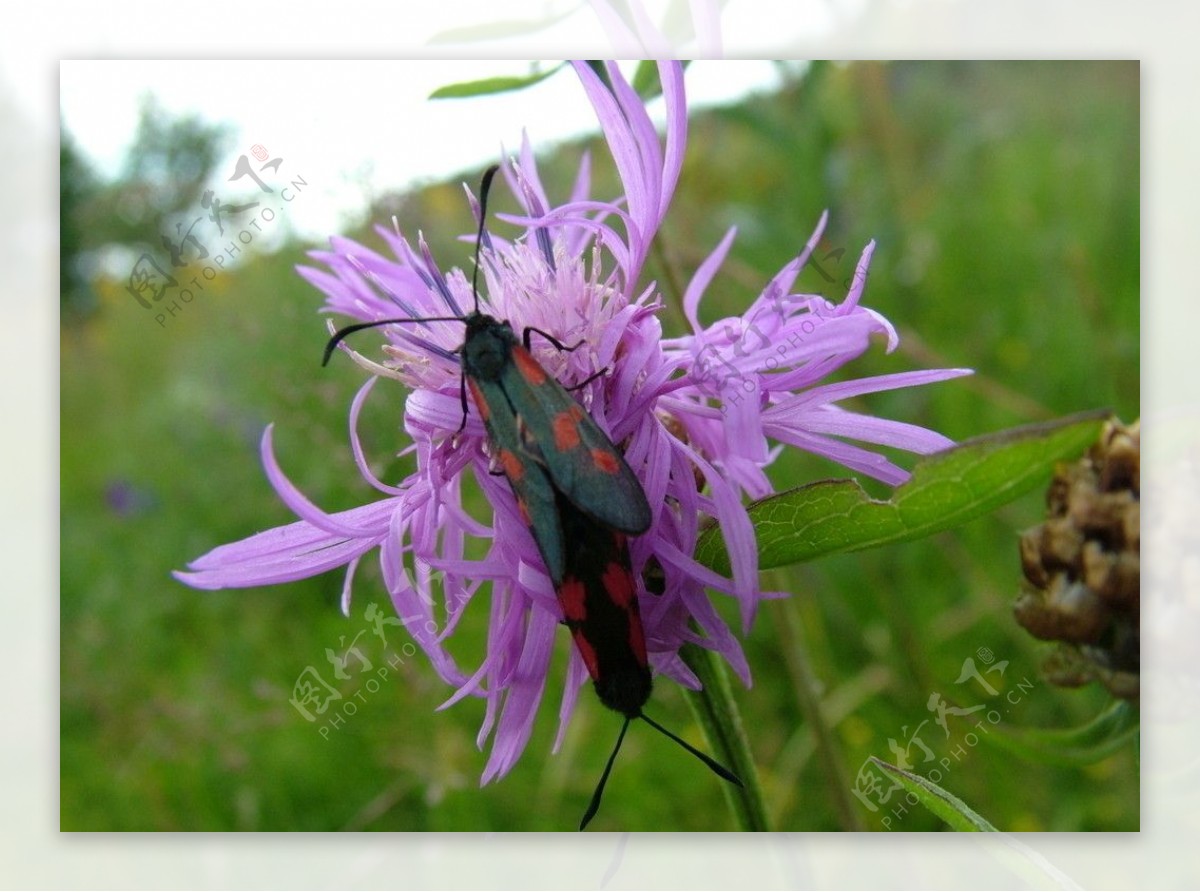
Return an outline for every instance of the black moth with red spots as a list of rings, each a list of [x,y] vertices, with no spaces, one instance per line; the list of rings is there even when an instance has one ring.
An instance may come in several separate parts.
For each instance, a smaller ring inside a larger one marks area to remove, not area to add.
[[[357,331],[388,324],[454,320],[463,322],[467,329],[461,346],[463,423],[465,427],[468,390],[487,431],[498,464],[513,489],[522,519],[529,527],[555,589],[567,625],[602,703],[625,716],[624,724],[580,826],[582,831],[598,809],[604,787],[631,720],[639,717],[695,755],[720,776],[740,786],[737,776],[641,712],[651,693],[652,679],[626,536],[646,533],[654,519],[645,492],[619,450],[563,387],[530,354],[530,336],[535,331],[561,350],[573,350],[539,329],[526,328],[519,342],[510,324],[479,312],[477,280],[488,193],[497,166],[485,172],[480,189],[480,221],[473,286],[475,309],[465,316],[388,319],[342,327],[327,343],[324,362],[345,337]]]
[[[555,588],[565,620],[601,701],[610,708],[632,718],[638,717],[651,692],[652,681],[647,659],[646,646],[625,534],[599,524],[560,495],[557,502],[568,558],[566,572]]]

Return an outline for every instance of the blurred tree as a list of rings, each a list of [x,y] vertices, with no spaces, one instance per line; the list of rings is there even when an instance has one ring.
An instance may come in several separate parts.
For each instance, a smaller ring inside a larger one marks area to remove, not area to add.
[[[199,206],[204,188],[226,148],[230,133],[227,126],[207,123],[197,116],[172,117],[150,96],[142,104],[137,134],[118,178],[105,182],[92,171],[63,126],[60,155],[61,301],[65,320],[83,317],[97,309],[92,283],[102,266],[104,252],[115,245],[136,253],[161,246],[162,234],[170,231],[168,220]]]
[[[114,227],[114,241],[124,242],[145,239],[157,245],[160,220],[190,209],[198,204],[205,185],[225,149],[230,133],[226,126],[209,124],[194,115],[177,118],[170,117],[152,97],[147,97],[142,106],[137,135],[121,176],[112,186],[109,205],[117,209],[117,218],[108,224]]]
[[[64,319],[85,317],[95,309],[96,302],[87,277],[82,268],[81,260],[84,249],[85,235],[79,210],[93,201],[100,186],[95,173],[77,148],[74,140],[60,122],[60,305]]]

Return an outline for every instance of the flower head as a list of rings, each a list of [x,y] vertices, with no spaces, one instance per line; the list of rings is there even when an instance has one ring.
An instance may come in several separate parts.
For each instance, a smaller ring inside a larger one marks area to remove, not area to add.
[[[791,289],[822,231],[824,218],[800,255],[776,274],[742,315],[702,326],[697,306],[733,241],[732,230],[695,273],[682,300],[692,332],[664,341],[657,315],[661,303],[654,284],[639,281],[649,246],[667,212],[681,168],[687,131],[681,66],[659,65],[668,121],[662,143],[640,99],[613,64],[606,84],[585,64],[575,68],[598,117],[626,193],[617,201],[592,200],[586,156],[568,201],[552,207],[539,178],[528,140],[503,173],[525,213],[503,218],[525,230],[511,242],[491,233],[481,252],[480,310],[521,330],[530,326],[581,349],[561,351],[535,336],[533,352],[546,371],[568,386],[587,381],[575,394],[601,428],[619,445],[646,492],[655,517],[648,533],[630,540],[633,573],[657,577],[656,594],[639,598],[653,672],[694,688],[700,684],[677,654],[686,641],[720,653],[747,685],[751,674],[739,643],[704,592],[709,587],[736,599],[744,629],[752,623],[760,597],[755,539],[743,502],[773,492],[764,470],[784,443],[815,452],[889,483],[902,482],[908,474],[876,453],[842,438],[929,454],[951,444],[941,435],[909,425],[856,414],[836,405],[852,396],[953,378],[965,370],[926,371],[823,384],[829,374],[865,351],[876,333],[894,348],[897,334],[884,318],[860,305],[873,245],[863,252],[850,293],[838,305]],[[338,514],[323,513],[289,482],[273,456],[270,427],[263,436],[262,455],[269,479],[300,521],[214,550],[176,576],[201,589],[287,582],[346,565],[343,607],[348,611],[353,574],[361,557],[378,547],[385,583],[402,621],[443,679],[456,688],[446,705],[470,695],[486,697],[487,708],[478,743],[493,738],[483,782],[507,773],[523,750],[542,696],[562,609],[507,481],[491,473],[491,447],[473,406],[463,424],[458,355],[464,325],[454,320],[386,325],[387,342],[378,358],[346,350],[373,375],[350,404],[351,445],[362,476],[383,495],[375,502]],[[398,232],[379,229],[395,260],[343,238],[311,256],[326,268],[301,268],[299,272],[327,296],[325,310],[359,320],[460,316],[475,306],[471,281],[461,270],[441,271],[422,238],[414,246]],[[380,376],[398,379],[410,388],[403,417],[417,469],[398,484],[378,480],[369,469],[356,433],[359,411]],[[486,581],[491,601],[487,651],[476,666],[462,670],[443,646]],[[731,558],[732,578],[723,577],[691,559],[702,524],[712,517],[719,525]],[[560,711],[559,742],[588,673],[573,648]],[[464,489],[475,486],[494,508],[490,522],[474,518],[463,508]],[[467,557],[469,540],[489,542],[482,559]]]

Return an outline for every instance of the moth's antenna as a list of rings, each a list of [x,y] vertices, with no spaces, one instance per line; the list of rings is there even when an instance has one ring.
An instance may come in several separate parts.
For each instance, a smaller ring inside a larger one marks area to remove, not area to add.
[[[413,322],[465,321],[463,317],[451,316],[447,317],[407,317],[386,319],[348,325],[336,331],[325,346],[322,362],[322,366],[327,365],[336,347],[348,336],[359,331],[390,324]],[[487,200],[493,178],[499,169],[499,165],[494,165],[485,171],[480,186],[480,217],[472,285],[475,312],[478,313],[479,303],[477,284],[479,266],[480,246],[484,238],[486,217]]]
[[[608,756],[608,763],[600,777],[600,783],[596,785],[596,789],[580,824],[580,830],[586,827],[600,809],[600,797],[604,795],[604,785],[608,783],[608,774],[612,773],[612,765],[620,751],[620,745],[625,739],[625,731],[629,731],[629,723],[636,719],[641,719],[652,728],[677,743],[714,771],[717,776],[723,778],[732,784],[743,786],[742,779],[710,756],[702,753],[682,737],[673,734],[645,713],[641,712],[633,716],[626,716],[624,725],[620,726],[620,733],[617,737],[617,746],[612,748],[612,755]]]
[[[711,757],[696,748],[643,713],[627,716],[589,805],[580,823],[580,831],[584,830],[599,809],[603,792],[630,723],[633,718],[641,718],[653,728],[678,744],[701,761],[720,777],[740,787],[744,786],[740,778],[730,770]]]
[[[593,795],[592,799],[581,821],[579,828],[582,832],[598,810],[606,783],[632,718],[630,715],[626,717],[616,743]]]
[[[726,780],[740,787],[744,786],[742,782],[738,776],[711,757],[697,749],[644,714],[639,716],[648,724],[681,746],[702,761],[716,774]]]
[[[333,334],[327,343],[323,355],[322,366],[326,366],[338,344],[348,336],[358,331],[389,324],[412,322],[463,321],[461,317],[455,316],[448,317],[422,317],[418,318],[408,317],[378,320],[370,322],[353,324],[342,328]]]
[[[499,165],[493,165],[486,170],[481,181],[480,192],[480,214],[476,248],[475,265],[472,281],[473,294],[475,303],[474,308],[475,312],[479,313],[479,298],[477,284],[480,262],[480,250],[484,235],[486,220],[486,213],[488,196],[493,178],[499,169]]]

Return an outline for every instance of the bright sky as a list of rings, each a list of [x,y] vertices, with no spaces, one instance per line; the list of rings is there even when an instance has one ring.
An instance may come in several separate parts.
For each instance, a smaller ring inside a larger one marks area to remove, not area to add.
[[[149,93],[172,115],[195,113],[210,121],[230,124],[235,133],[230,156],[216,167],[222,179],[232,172],[236,157],[259,143],[274,157],[283,157],[278,182],[299,175],[310,184],[303,198],[288,208],[288,221],[302,236],[319,240],[339,230],[349,214],[360,212],[374,195],[479,167],[498,156],[501,145],[515,151],[526,128],[536,148],[599,129],[575,75],[565,69],[527,90],[467,100],[428,100],[431,91],[444,84],[506,74],[525,75],[530,63],[507,61],[302,61],[105,61],[63,61],[60,73],[63,124],[102,173],[115,174],[135,136],[141,99]],[[689,107],[729,102],[755,90],[770,89],[779,82],[778,69],[768,62],[696,62],[686,73]]]

